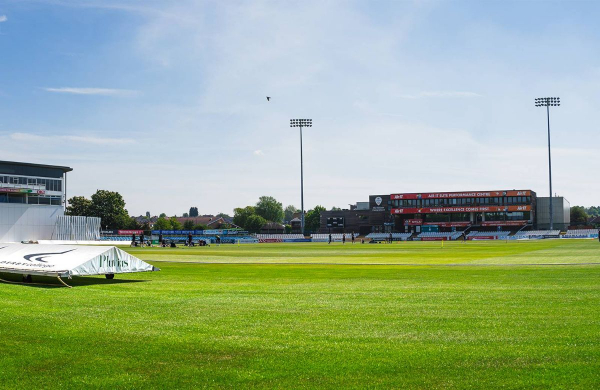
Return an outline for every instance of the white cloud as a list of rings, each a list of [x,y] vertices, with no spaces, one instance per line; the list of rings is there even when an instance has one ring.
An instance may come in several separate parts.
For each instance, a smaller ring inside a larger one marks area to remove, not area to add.
[[[139,94],[139,91],[124,89],[97,88],[86,88],[64,87],[58,88],[42,88],[46,91],[50,92],[71,94],[82,95],[91,95],[114,96],[135,96]]]
[[[261,150],[256,150],[252,153],[256,156],[264,156],[264,152]]]
[[[126,138],[107,138],[91,136],[79,136],[67,135],[45,136],[29,133],[21,133],[17,132],[10,135],[10,138],[15,141],[39,142],[64,141],[101,145],[117,145],[130,144],[136,142],[132,139]]]
[[[6,15],[0,15],[0,23],[5,22],[8,20]]]
[[[423,91],[416,95],[400,95],[400,97],[407,99],[432,98],[470,98],[479,97],[483,96],[475,92],[455,91]]]

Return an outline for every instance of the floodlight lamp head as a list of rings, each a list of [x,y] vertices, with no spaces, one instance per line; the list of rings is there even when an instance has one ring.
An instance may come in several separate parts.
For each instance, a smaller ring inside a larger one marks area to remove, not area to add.
[[[290,122],[290,127],[312,127],[312,119],[291,119]]]
[[[537,98],[535,99],[535,103],[536,107],[560,106],[560,98],[558,97],[547,97],[543,98]]]

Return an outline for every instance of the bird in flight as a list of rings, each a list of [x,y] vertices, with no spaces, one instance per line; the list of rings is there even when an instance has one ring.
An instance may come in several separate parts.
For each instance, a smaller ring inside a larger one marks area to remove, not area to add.
[[[271,97],[268,96],[266,97],[267,101],[270,101]]]

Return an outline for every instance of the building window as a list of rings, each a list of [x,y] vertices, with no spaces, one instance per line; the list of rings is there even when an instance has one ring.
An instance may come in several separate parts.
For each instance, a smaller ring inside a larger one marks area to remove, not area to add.
[[[26,199],[26,197],[21,195],[12,194],[8,194],[8,203],[18,203],[20,204],[25,203]]]

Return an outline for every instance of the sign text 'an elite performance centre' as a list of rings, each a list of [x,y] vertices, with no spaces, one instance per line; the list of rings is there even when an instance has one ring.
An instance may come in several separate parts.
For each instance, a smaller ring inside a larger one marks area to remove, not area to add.
[[[472,192],[451,192],[429,193],[416,193],[394,194],[390,195],[392,200],[407,199],[432,199],[455,198],[466,198],[487,197],[518,196],[531,196],[531,190],[511,190],[509,191],[494,191]]]

